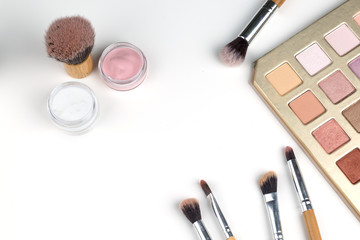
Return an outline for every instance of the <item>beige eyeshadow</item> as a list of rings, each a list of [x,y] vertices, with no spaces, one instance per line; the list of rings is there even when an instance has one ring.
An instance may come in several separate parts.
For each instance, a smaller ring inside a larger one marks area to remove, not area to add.
[[[358,133],[360,133],[360,101],[358,101],[346,109],[342,112],[345,117]]]
[[[267,79],[275,89],[281,96],[284,95],[301,84],[303,82],[302,81],[298,75],[288,63],[284,63],[268,74],[266,76]]]
[[[326,110],[314,94],[310,91],[307,91],[301,95],[297,98],[291,102],[290,101],[289,106],[304,125],[310,122],[325,112]]]

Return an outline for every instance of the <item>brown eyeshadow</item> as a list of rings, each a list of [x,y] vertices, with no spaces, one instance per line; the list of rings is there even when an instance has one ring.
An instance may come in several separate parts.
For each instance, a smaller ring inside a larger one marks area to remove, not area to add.
[[[349,107],[343,111],[343,114],[345,117],[358,133],[360,133],[360,101],[357,101],[357,102]]]
[[[346,176],[352,184],[354,184],[360,181],[360,150],[357,148],[352,151],[343,157],[338,161],[336,163],[337,165]]]

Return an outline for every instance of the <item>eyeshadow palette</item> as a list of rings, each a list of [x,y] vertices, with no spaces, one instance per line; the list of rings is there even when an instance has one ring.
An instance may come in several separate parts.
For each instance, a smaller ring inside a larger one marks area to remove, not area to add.
[[[360,220],[360,0],[349,0],[287,41],[258,60],[254,64],[252,84],[282,122],[301,145],[319,169]]]

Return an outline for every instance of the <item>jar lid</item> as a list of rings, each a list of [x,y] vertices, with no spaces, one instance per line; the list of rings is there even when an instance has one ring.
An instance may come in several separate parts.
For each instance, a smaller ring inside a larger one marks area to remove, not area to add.
[[[67,82],[57,86],[51,93],[47,105],[48,111],[53,122],[61,129],[71,133],[82,133],[92,128],[97,119],[99,110],[98,109],[98,103],[95,95],[89,87],[79,82]]]

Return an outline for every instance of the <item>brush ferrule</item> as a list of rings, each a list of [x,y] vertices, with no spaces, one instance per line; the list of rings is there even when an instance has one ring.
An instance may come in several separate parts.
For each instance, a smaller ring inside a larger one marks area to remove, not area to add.
[[[278,7],[273,1],[269,0],[268,0],[257,13],[252,19],[246,27],[239,35],[239,37],[241,37],[245,39],[249,44],[264,25],[275,11]]]
[[[207,231],[207,230],[201,219],[193,223],[193,225],[197,232],[200,239],[203,240],[211,240],[211,238]]]
[[[211,206],[220,225],[227,239],[228,238],[229,238],[233,236],[233,235],[229,226],[216,200],[216,199],[212,193],[210,193],[207,197],[210,201]]]
[[[301,174],[299,167],[298,167],[296,159],[290,159],[292,160],[288,160],[288,164],[293,181],[295,189],[297,193],[301,206],[303,212],[312,209],[311,201],[307,192],[306,187]]]
[[[277,193],[275,192],[273,193],[269,193],[264,195],[265,205],[266,205],[269,218],[273,234],[275,240],[283,240],[283,236],[281,226],[279,211],[278,204],[278,200]]]

